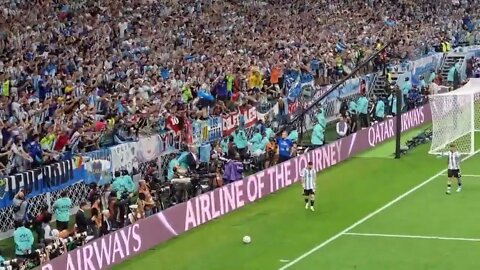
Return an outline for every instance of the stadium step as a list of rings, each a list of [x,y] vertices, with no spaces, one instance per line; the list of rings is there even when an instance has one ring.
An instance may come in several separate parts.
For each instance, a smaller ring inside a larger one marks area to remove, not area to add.
[[[466,57],[463,55],[455,53],[451,53],[447,55],[444,60],[441,69],[441,75],[444,82],[448,81],[447,80],[449,70],[458,62],[461,62],[462,66],[464,62]]]
[[[387,84],[386,80],[386,76],[384,76],[382,72],[378,73],[371,87],[370,95],[374,95],[378,97],[386,97],[390,94],[386,92],[386,84]],[[392,83],[396,83],[398,79],[403,73],[401,72],[392,72]]]

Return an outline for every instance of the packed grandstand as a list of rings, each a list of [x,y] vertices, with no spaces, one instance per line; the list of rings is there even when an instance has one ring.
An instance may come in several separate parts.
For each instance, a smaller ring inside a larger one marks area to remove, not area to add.
[[[286,0],[264,1],[166,0],[94,1],[4,0],[0,10],[0,143],[1,199],[0,228],[11,249],[2,251],[6,260],[17,268],[26,263],[34,265],[59,256],[91,239],[101,237],[205,192],[242,179],[248,175],[302,154],[305,149],[317,148],[397,114],[395,89],[403,92],[402,110],[406,111],[425,104],[427,95],[442,87],[458,87],[467,76],[478,76],[478,59],[464,59],[466,68],[458,60],[446,68],[441,60],[457,48],[474,45],[479,41],[477,28],[478,2],[442,0],[294,1]],[[407,77],[410,62],[424,57],[436,60],[436,64]],[[25,244],[7,238],[13,233],[28,236]],[[70,222],[70,214],[75,214],[75,222]],[[312,135],[298,134],[305,129]],[[60,249],[55,243],[67,243]]]

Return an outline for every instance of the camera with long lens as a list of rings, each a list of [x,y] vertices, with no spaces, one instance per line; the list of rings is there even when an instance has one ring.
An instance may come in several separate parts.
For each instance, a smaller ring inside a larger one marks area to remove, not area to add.
[[[25,269],[25,261],[21,259],[18,259],[14,258],[16,259],[6,260],[0,264],[0,270],[10,270]]]
[[[81,232],[83,233],[78,233],[72,236],[62,239],[63,244],[67,245],[74,244],[76,245],[74,246],[80,246],[86,243],[87,236],[88,236],[87,232]]]
[[[120,196],[120,200],[125,201],[123,200],[128,200],[130,195],[131,194],[127,191],[123,191]]]

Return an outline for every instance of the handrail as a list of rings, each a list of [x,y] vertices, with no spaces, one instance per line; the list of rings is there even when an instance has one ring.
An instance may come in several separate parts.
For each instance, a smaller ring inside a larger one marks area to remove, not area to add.
[[[367,91],[366,93],[368,97],[372,97],[374,95],[373,91],[373,87],[375,86],[376,81],[378,78],[378,72],[374,72],[376,73],[373,73],[371,80],[369,83],[368,88],[367,86]]]

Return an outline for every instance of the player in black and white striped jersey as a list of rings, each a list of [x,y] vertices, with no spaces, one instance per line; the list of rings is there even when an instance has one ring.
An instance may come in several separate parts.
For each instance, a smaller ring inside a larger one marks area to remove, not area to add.
[[[302,178],[303,194],[303,195],[305,199],[305,209],[308,209],[310,205],[311,212],[312,211],[314,211],[315,192],[316,186],[315,182],[316,176],[316,172],[313,168],[313,163],[309,162],[306,168],[300,173],[300,177]]]
[[[448,167],[447,174],[448,178],[447,185],[447,189],[446,193],[447,195],[451,194],[451,188],[453,177],[457,180],[458,187],[457,188],[457,192],[460,192],[462,190],[462,186],[460,169],[461,155],[457,150],[455,144],[451,144],[450,147],[450,151],[441,154],[441,156],[448,157]]]

